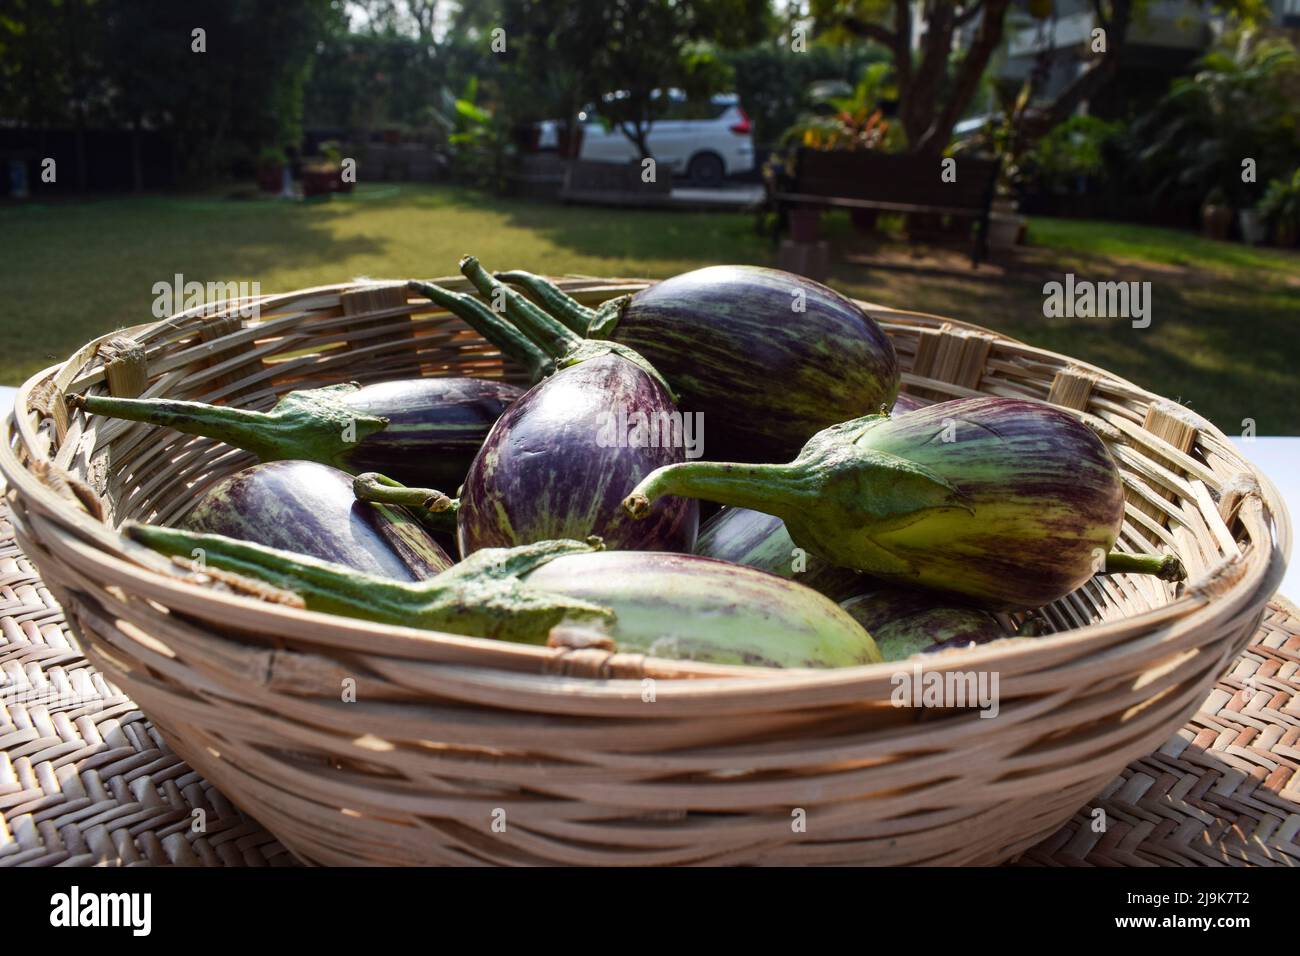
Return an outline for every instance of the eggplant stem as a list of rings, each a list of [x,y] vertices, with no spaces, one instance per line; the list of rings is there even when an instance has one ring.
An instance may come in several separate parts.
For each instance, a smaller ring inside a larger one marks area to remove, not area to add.
[[[518,325],[522,332],[553,359],[558,359],[567,355],[582,341],[583,337],[543,310],[515,290],[493,278],[471,254],[460,259],[459,268],[484,298],[491,299],[501,296],[506,315]]]
[[[597,311],[584,306],[545,277],[519,270],[494,273],[494,277],[501,282],[520,287],[546,311],[579,336],[587,337],[592,323],[597,318]]]
[[[1176,555],[1157,555],[1139,554],[1111,551],[1106,556],[1102,573],[1107,574],[1129,573],[1154,575],[1162,580],[1173,582],[1183,581],[1186,577],[1186,569]]]
[[[575,541],[547,541],[512,549],[482,549],[459,564],[425,581],[408,583],[367,574],[336,564],[223,536],[127,522],[122,530],[128,537],[160,553],[194,560],[199,571],[208,566],[254,578],[300,595],[308,609],[385,623],[538,644],[545,642],[552,626],[568,621],[587,622],[601,627],[613,621],[615,612],[604,606],[529,586],[523,579],[534,569],[560,556],[599,550],[602,545]]]
[[[252,451],[265,460],[261,452],[267,445],[267,432],[275,425],[275,419],[269,413],[189,401],[164,399],[135,399],[89,395],[70,395],[67,400],[69,407],[82,410],[90,414],[168,427],[184,433],[216,439],[231,445]]]
[[[532,382],[536,383],[553,371],[552,361],[545,351],[511,323],[472,296],[454,292],[432,283],[411,279],[408,287],[458,317],[509,358],[524,366]]]
[[[343,396],[360,387],[353,383],[287,393],[268,413],[228,406],[159,398],[135,399],[88,395],[68,397],[69,406],[94,414],[172,428],[183,433],[207,437],[252,452],[263,462],[292,459],[318,462],[349,470],[349,457],[359,441],[389,425],[387,419],[362,413],[348,406]]]
[[[454,534],[460,502],[435,489],[408,487],[380,473],[370,472],[356,476],[353,481],[354,496],[359,500],[374,503],[397,505],[411,509],[418,520],[432,530]]]
[[[793,475],[790,464],[752,464],[697,461],[662,466],[644,477],[622,503],[625,511],[636,520],[646,517],[653,502],[664,496],[681,495],[754,510],[783,517],[774,507],[781,488]]]

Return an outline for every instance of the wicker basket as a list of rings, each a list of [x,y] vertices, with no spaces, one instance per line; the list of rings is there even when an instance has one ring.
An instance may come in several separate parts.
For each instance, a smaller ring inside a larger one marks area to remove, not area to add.
[[[228,582],[218,587],[131,544],[112,530],[123,519],[174,521],[213,483],[251,460],[207,439],[70,413],[61,396],[88,389],[269,407],[278,393],[338,381],[448,374],[519,377],[473,332],[394,283],[332,286],[259,299],[257,319],[197,310],[107,336],[22,386],[0,450],[19,542],[63,605],[92,662],[143,707],[176,751],[304,860],[324,864],[994,863],[1010,858],[1055,830],[1132,760],[1157,748],[1189,716],[1252,634],[1282,574],[1291,532],[1277,493],[1212,426],[1103,371],[962,323],[864,304],[896,342],[909,391],[928,400],[983,394],[1043,398],[1077,411],[1105,438],[1122,467],[1130,501],[1121,543],[1132,549],[1176,551],[1191,574],[1183,588],[1133,576],[1100,577],[1044,612],[1059,634],[1001,643],[926,660],[925,671],[997,672],[1000,714],[896,708],[888,703],[899,664],[815,672],[696,665],[603,651],[537,648],[370,624],[255,599]],[[589,304],[645,286],[632,280],[565,279],[561,285]]]

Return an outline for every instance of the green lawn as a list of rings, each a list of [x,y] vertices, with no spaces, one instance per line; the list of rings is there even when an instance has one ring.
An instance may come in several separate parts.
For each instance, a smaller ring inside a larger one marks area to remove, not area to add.
[[[1,384],[15,384],[106,330],[150,320],[154,284],[181,272],[187,281],[259,281],[265,293],[354,278],[425,276],[453,273],[460,254],[473,252],[492,268],[519,267],[541,272],[663,277],[711,262],[771,262],[770,244],[754,234],[752,218],[735,214],[604,210],[497,199],[458,188],[363,186],[354,197],[320,204],[287,205],[267,200],[153,197],[0,208],[0,282]],[[1233,434],[1252,417],[1260,434],[1300,434],[1300,412],[1292,398],[1292,371],[1300,359],[1300,256],[1215,242],[1170,230],[1058,220],[1033,220],[1029,246],[1001,276],[972,276],[963,269],[903,269],[840,263],[829,282],[844,292],[879,302],[969,320],[1093,362],[1193,407]],[[1121,319],[1045,319],[1042,285],[1066,272],[1098,282],[1148,280],[1152,283],[1152,325],[1140,331]],[[883,251],[835,219],[828,224],[839,254]],[[896,242],[882,248],[899,259]]]

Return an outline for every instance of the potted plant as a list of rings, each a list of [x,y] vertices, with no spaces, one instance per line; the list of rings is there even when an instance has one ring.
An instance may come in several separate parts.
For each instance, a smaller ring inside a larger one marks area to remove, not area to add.
[[[1300,167],[1288,178],[1279,178],[1271,181],[1257,209],[1263,219],[1272,230],[1275,243],[1285,247],[1295,247],[1300,233]]]
[[[287,157],[284,151],[278,147],[263,147],[259,154],[256,169],[256,179],[259,189],[268,192],[279,192],[283,184],[283,171],[287,161]]]
[[[1202,232],[1209,238],[1219,240],[1227,240],[1234,216],[1234,210],[1227,200],[1223,189],[1216,186],[1207,195],[1201,207]]]
[[[352,192],[354,184],[352,181],[345,181],[342,177],[342,151],[340,146],[336,141],[330,140],[320,143],[320,151],[325,160],[334,170],[332,189],[339,192],[346,193]]]

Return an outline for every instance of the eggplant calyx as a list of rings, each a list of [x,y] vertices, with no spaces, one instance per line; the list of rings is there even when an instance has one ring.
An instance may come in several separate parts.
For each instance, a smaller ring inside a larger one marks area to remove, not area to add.
[[[602,340],[610,338],[616,330],[624,315],[625,311],[634,296],[627,294],[608,300],[597,307],[593,318],[588,326],[587,333],[587,338]]]
[[[544,643],[553,626],[571,621],[598,628],[609,626],[616,616],[610,608],[527,585],[523,577],[539,566],[564,555],[589,552],[601,546],[577,541],[549,541],[512,549],[485,549],[425,582],[408,583],[367,574],[336,564],[223,536],[129,522],[121,529],[129,538],[163,554],[193,560],[198,568],[209,566],[265,582],[301,596],[307,609],[385,623],[538,644]]]
[[[668,383],[652,364],[632,348],[614,342],[585,339],[575,345],[555,362],[557,369],[567,368],[595,358],[611,355],[617,356],[635,365],[660,384],[672,401],[676,404],[677,396]]]
[[[86,395],[68,399],[70,404],[89,413],[173,428],[184,433],[208,437],[254,453],[262,462],[281,460],[308,460],[347,469],[348,458],[359,442],[388,426],[388,419],[359,412],[343,399],[361,386],[350,383],[288,393],[268,412],[168,399],[133,399]]]

